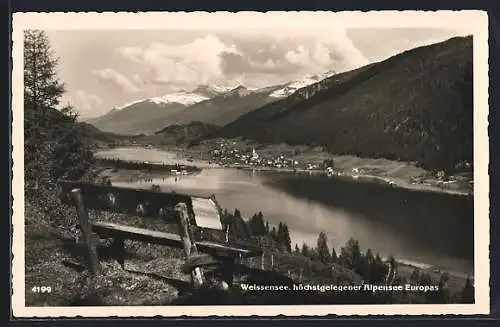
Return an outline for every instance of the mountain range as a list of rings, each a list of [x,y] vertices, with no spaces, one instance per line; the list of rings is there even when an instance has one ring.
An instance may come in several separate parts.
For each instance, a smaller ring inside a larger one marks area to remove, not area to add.
[[[140,99],[113,109],[104,115],[86,121],[103,131],[127,135],[142,134],[152,134],[169,125],[187,124],[194,121],[213,125],[222,126],[228,124],[242,115],[267,104],[288,96],[300,88],[319,81],[326,75],[324,74],[306,77],[302,80],[294,81],[285,84],[255,89],[248,89],[243,86],[231,87],[225,87],[214,85],[201,85],[190,91],[183,91],[152,98]],[[332,71],[325,74],[333,74]]]

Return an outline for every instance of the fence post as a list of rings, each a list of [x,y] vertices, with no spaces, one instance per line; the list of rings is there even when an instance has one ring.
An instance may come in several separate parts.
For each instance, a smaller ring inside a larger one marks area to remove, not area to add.
[[[189,225],[189,215],[187,209],[187,205],[184,203],[178,203],[175,207],[175,211],[177,212],[179,219],[179,230],[184,249],[186,260],[190,258],[194,254],[196,254],[197,250],[195,245],[191,239],[191,235]],[[195,267],[191,273],[193,285],[196,287],[203,285],[203,270],[199,267]]]
[[[83,197],[81,190],[77,188],[71,191],[75,204],[79,220],[80,228],[82,232],[87,249],[88,259],[88,267],[90,271],[93,275],[97,275],[99,272],[99,265],[96,247],[93,240],[92,235],[91,225],[89,221],[89,217],[88,213],[84,204]]]

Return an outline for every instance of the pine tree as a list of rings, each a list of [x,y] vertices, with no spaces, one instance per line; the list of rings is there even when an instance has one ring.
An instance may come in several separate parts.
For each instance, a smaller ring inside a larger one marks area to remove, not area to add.
[[[317,240],[317,248],[316,250],[318,254],[319,259],[322,263],[326,264],[331,262],[331,254],[330,254],[327,242],[327,236],[325,232],[320,232],[320,233]]]
[[[257,232],[257,217],[255,213],[250,219],[249,222],[249,224],[253,234],[255,235],[259,234]]]
[[[301,251],[302,255],[306,257],[309,257],[310,253],[310,250],[307,244],[305,243],[303,243]]]
[[[70,106],[57,110],[62,96],[65,91],[64,86],[57,77],[57,68],[58,60],[52,52],[48,38],[44,32],[39,30],[26,30],[24,34],[24,97],[25,127],[25,163],[26,179],[29,183],[34,181],[34,188],[38,190],[39,182],[52,182],[58,178],[78,179],[86,173],[93,161],[93,157],[88,140],[77,122],[78,116]]]
[[[284,223],[283,226],[283,239],[286,251],[289,252],[291,252],[291,239],[289,229],[286,223]]]
[[[466,304],[470,304],[475,302],[475,292],[474,287],[472,281],[470,277],[468,277],[462,290],[461,295],[461,302]]]
[[[382,282],[385,278],[386,275],[388,271],[388,267],[387,266],[383,261],[380,256],[378,252],[375,257],[375,259],[373,263],[372,274],[372,278],[374,282]]]
[[[297,254],[301,253],[301,251],[298,245],[299,244],[295,244],[295,246],[294,253]]]
[[[449,289],[447,284],[449,280],[449,274],[445,272],[440,277],[440,279],[438,285],[438,289],[435,293],[435,303],[443,304],[448,303],[449,303],[450,299]]]
[[[262,212],[258,212],[256,216],[256,218],[257,224],[256,224],[258,235],[265,235],[266,233],[266,227],[264,222],[264,218]]]
[[[48,38],[43,30],[26,30],[24,33],[24,99],[25,121],[25,153],[26,177],[28,181],[33,180],[35,184],[35,189],[38,188],[40,180],[48,178],[48,172],[45,166],[47,166],[49,158],[45,155],[51,147],[47,142],[50,130],[46,111],[59,104],[64,91],[64,86],[59,80],[57,76],[57,68],[58,60],[52,52]]]
[[[363,264],[363,276],[366,280],[370,281],[374,281],[373,278],[373,274],[374,268],[375,258],[371,250],[372,249],[367,249],[367,250],[364,257]]]
[[[338,261],[337,253],[336,252],[335,247],[332,247],[331,256],[331,260],[333,263],[337,263]]]
[[[236,241],[241,241],[248,242],[251,238],[252,235],[250,227],[244,220],[241,215],[240,209],[235,209],[234,213],[228,221],[229,226],[230,230],[230,236],[231,240]]]
[[[281,222],[279,222],[278,228],[276,234],[276,240],[279,251],[280,250],[284,249],[285,244],[284,243],[283,227],[283,223]]]
[[[24,97],[25,105],[33,107],[34,109],[43,111],[47,108],[53,108],[60,104],[61,97],[65,91],[64,84],[60,82],[57,76],[57,72],[58,58],[54,56],[47,36],[45,32],[40,30],[26,30],[24,33]]]
[[[358,241],[351,237],[347,242],[345,246],[341,248],[341,253],[339,257],[339,260],[341,264],[351,269],[359,270],[361,262],[361,253]]]
[[[272,239],[276,241],[277,237],[277,233],[276,228],[277,227],[273,226],[270,232],[270,235]]]
[[[391,255],[393,254],[389,255],[388,261],[387,261],[389,265],[389,271],[386,280],[389,284],[390,283],[395,279],[397,270],[397,263],[393,255]]]

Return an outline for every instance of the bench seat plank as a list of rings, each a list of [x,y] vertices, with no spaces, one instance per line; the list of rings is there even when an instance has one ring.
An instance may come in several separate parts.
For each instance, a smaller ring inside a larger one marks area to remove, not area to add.
[[[92,231],[104,238],[112,238],[119,237],[170,246],[178,248],[182,248],[182,242],[180,236],[177,234],[156,231],[135,227],[105,222],[92,222]],[[231,257],[236,258],[241,254],[242,257],[257,256],[261,255],[262,251],[258,248],[247,247],[241,247],[229,244],[223,244],[207,241],[194,242],[199,251],[210,254],[217,257]]]
[[[241,254],[242,257],[248,257],[259,256],[263,253],[260,249],[256,248],[246,247],[242,247],[229,244],[223,244],[207,241],[201,241],[196,243],[197,248],[202,252],[208,253],[217,256],[225,257],[229,256],[230,257],[237,258]]]
[[[103,238],[120,237],[147,242],[175,247],[182,248],[182,242],[180,236],[177,234],[155,231],[136,227],[104,222],[92,222],[92,231],[98,234]]]

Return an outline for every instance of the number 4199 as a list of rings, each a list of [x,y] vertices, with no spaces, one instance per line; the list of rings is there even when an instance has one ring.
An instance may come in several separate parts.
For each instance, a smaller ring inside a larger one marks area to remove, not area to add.
[[[32,288],[32,292],[35,293],[51,293],[51,287],[49,286],[35,286]]]

